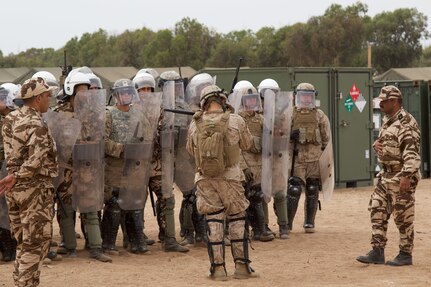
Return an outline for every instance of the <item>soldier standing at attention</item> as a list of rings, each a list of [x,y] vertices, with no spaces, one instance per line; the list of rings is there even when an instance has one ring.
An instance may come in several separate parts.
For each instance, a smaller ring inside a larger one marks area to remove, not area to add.
[[[0,181],[0,194],[6,193],[6,197],[9,208],[9,216],[11,224],[11,229],[18,243],[15,265],[13,275],[15,286],[38,286],[41,268],[43,260],[47,255],[52,234],[51,232],[53,215],[54,193],[52,178],[57,176],[58,170],[56,146],[46,124],[42,118],[42,113],[48,111],[52,88],[48,86],[41,77],[25,81],[17,98],[23,99],[25,105],[13,114],[13,119],[7,116],[2,130],[7,166],[8,175]]]
[[[372,229],[371,245],[373,249],[366,256],[360,256],[356,258],[359,262],[364,263],[385,264],[384,250],[387,240],[386,236],[388,225],[388,221],[392,213],[400,235],[399,246],[400,252],[393,260],[387,261],[385,265],[397,266],[412,265],[412,253],[414,237],[415,192],[420,176],[419,168],[421,163],[420,152],[420,131],[417,123],[413,116],[402,108],[402,94],[396,86],[385,86],[381,90],[377,99],[380,100],[380,109],[385,115],[378,139],[374,142],[373,147],[383,168],[377,176],[378,181],[374,191],[371,196],[369,207],[371,217]]]
[[[227,97],[218,86],[212,85],[202,89],[200,100],[202,111],[195,114],[189,128],[187,147],[188,152],[195,158],[197,172],[195,178],[195,182],[197,186],[197,208],[199,213],[204,214],[208,225],[208,252],[211,265],[209,278],[213,280],[222,281],[228,280],[224,259],[224,230],[223,225],[226,214],[229,221],[229,232],[232,253],[235,264],[234,278],[239,279],[259,277],[250,266],[248,247],[248,236],[245,226],[246,209],[250,203],[245,196],[243,187],[241,183],[244,179],[244,175],[239,165],[239,161],[241,150],[248,150],[251,146],[252,137],[244,121],[240,116],[231,113],[231,107],[226,104]]]

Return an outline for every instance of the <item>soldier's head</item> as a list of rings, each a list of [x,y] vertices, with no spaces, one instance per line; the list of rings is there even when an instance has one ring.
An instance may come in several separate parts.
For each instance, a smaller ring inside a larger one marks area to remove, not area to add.
[[[130,79],[120,79],[116,81],[111,89],[112,96],[115,100],[117,106],[127,106],[138,100],[138,95],[136,90],[135,87]]]
[[[159,75],[159,74],[155,69],[151,68],[144,68],[142,69],[141,69],[137,72],[136,77],[139,75],[146,74],[150,74],[155,80],[158,79]]]
[[[183,80],[179,74],[175,71],[164,71],[159,77],[158,82],[158,86],[161,88],[163,88],[164,84],[169,81],[173,81],[177,83],[180,82],[181,82],[182,84]]]
[[[76,94],[88,91],[88,90],[91,86],[91,82],[89,77],[88,74],[83,73],[78,71],[79,70],[72,70],[66,78],[65,80],[64,87],[63,96],[62,100],[68,100],[72,102],[73,102],[73,98]]]
[[[309,83],[300,83],[296,88],[294,92],[295,98],[295,104],[296,108],[301,109],[312,109],[316,108],[316,97],[318,93],[315,89],[313,85]]]
[[[269,90],[273,91],[276,95],[280,90],[278,83],[274,80],[269,78],[266,79],[262,80],[258,87],[258,91],[262,100],[264,100],[265,92]]]
[[[151,74],[147,73],[140,73],[142,74],[137,74],[133,79],[133,83],[135,88],[139,94],[143,94],[153,92],[155,91],[155,80],[153,76]]]
[[[15,103],[15,99],[18,95],[20,91],[21,86],[13,83],[5,83],[1,85],[0,86],[0,114],[5,115],[16,108],[17,106]]]
[[[244,87],[237,90],[240,93],[241,97],[241,104],[239,108],[239,111],[245,111],[247,112],[258,111],[262,110],[262,107],[260,97],[255,87],[251,86],[252,87]]]
[[[206,87],[202,90],[200,97],[200,105],[202,109],[202,110],[207,111],[209,108],[213,103],[218,105],[224,110],[225,110],[227,98],[226,94],[224,93],[222,89],[215,85],[211,85]]]
[[[392,85],[388,85],[390,86],[384,86],[381,90],[379,96],[376,98],[379,103],[380,108],[382,112],[388,115],[392,115],[398,111],[401,108],[402,104],[402,94],[400,90],[396,87]]]
[[[77,67],[76,71],[87,75],[89,79],[91,84],[89,88],[90,90],[103,89],[103,86],[100,78],[96,75],[94,73],[89,67],[85,66],[82,67],[78,68]]]
[[[49,107],[50,101],[51,96],[52,98],[52,91],[54,88],[47,85],[43,78],[39,77],[35,78],[32,78],[25,81],[21,87],[20,91],[17,97],[18,98],[23,100],[25,105],[32,107],[42,113],[47,112]]]
[[[215,76],[214,78],[210,75],[207,73],[201,73],[193,76],[189,82],[186,88],[186,98],[188,103],[194,105],[199,105],[199,101],[200,95],[203,89],[208,86],[216,84],[215,83]]]

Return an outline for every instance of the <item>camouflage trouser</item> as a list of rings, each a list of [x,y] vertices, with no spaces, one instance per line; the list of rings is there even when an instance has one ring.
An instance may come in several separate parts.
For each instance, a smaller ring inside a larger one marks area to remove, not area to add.
[[[52,231],[53,207],[54,201],[53,194],[53,188],[37,187],[34,184],[30,185],[23,185],[18,182],[6,196],[9,207],[9,214],[11,222],[11,230],[15,237],[18,243],[15,265],[13,276],[15,282],[15,286],[35,286],[39,285],[39,280],[42,263],[48,252]]]
[[[166,209],[166,200],[163,196],[162,191],[162,186],[161,175],[156,175],[158,176],[154,176],[150,177],[149,182],[149,188],[150,192],[154,192],[157,198],[156,206],[156,210],[158,223],[160,229],[165,230],[166,228],[166,219],[164,213]]]
[[[380,178],[371,197],[369,205],[369,209],[371,217],[372,231],[371,246],[377,248],[384,248],[386,245],[387,239],[386,235],[388,227],[388,221],[392,213],[393,214],[395,223],[399,231],[400,236],[399,245],[399,249],[404,252],[411,253],[413,248],[414,235],[415,195],[415,191],[417,184],[417,180],[412,180],[410,190],[402,193],[399,189],[399,183],[382,183]]]

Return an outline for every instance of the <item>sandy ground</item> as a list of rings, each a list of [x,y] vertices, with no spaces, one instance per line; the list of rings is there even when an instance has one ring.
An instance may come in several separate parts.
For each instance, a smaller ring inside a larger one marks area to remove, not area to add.
[[[78,258],[68,259],[43,267],[40,286],[93,286],[146,286],[150,285],[165,286],[340,286],[431,286],[431,229],[429,217],[431,213],[431,180],[422,180],[416,192],[416,232],[415,247],[413,255],[414,265],[406,267],[392,267],[381,265],[364,265],[354,259],[359,255],[365,254],[370,248],[370,226],[367,206],[372,187],[336,190],[330,202],[322,202],[322,208],[316,219],[317,232],[313,234],[305,234],[302,228],[303,212],[300,206],[290,239],[286,240],[277,239],[269,243],[253,242],[251,253],[252,266],[261,274],[260,278],[240,281],[232,278],[226,282],[214,282],[207,279],[209,264],[206,248],[196,247],[186,254],[166,253],[161,250],[160,243],[150,246],[151,255],[133,255],[121,249],[120,256],[115,256],[112,263],[102,263],[89,259],[87,251],[83,250],[83,239],[78,240],[79,247]],[[388,234],[389,239],[385,258],[391,259],[398,254],[398,231],[391,221]],[[0,286],[13,286],[11,276],[13,265],[1,262],[0,267]],[[146,232],[150,238],[156,238],[158,230],[156,221],[150,208],[146,208]],[[232,275],[234,267],[229,248],[226,254],[228,275]],[[275,215],[270,212],[270,228],[277,230]],[[177,212],[182,196],[177,193]],[[57,224],[55,226],[55,240],[59,240]],[[121,231],[116,245],[121,245]],[[303,197],[300,204],[303,205]]]

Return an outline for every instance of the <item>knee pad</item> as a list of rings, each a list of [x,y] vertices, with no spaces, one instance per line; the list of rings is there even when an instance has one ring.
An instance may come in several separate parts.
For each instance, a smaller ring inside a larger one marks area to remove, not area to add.
[[[306,184],[306,195],[309,196],[317,195],[320,189],[320,180],[316,178],[308,178]]]
[[[274,201],[275,203],[282,202],[286,200],[286,193],[283,191],[278,191],[274,196]]]
[[[290,197],[299,198],[301,194],[302,190],[302,186],[300,185],[289,184],[289,186],[287,192],[287,196]]]

